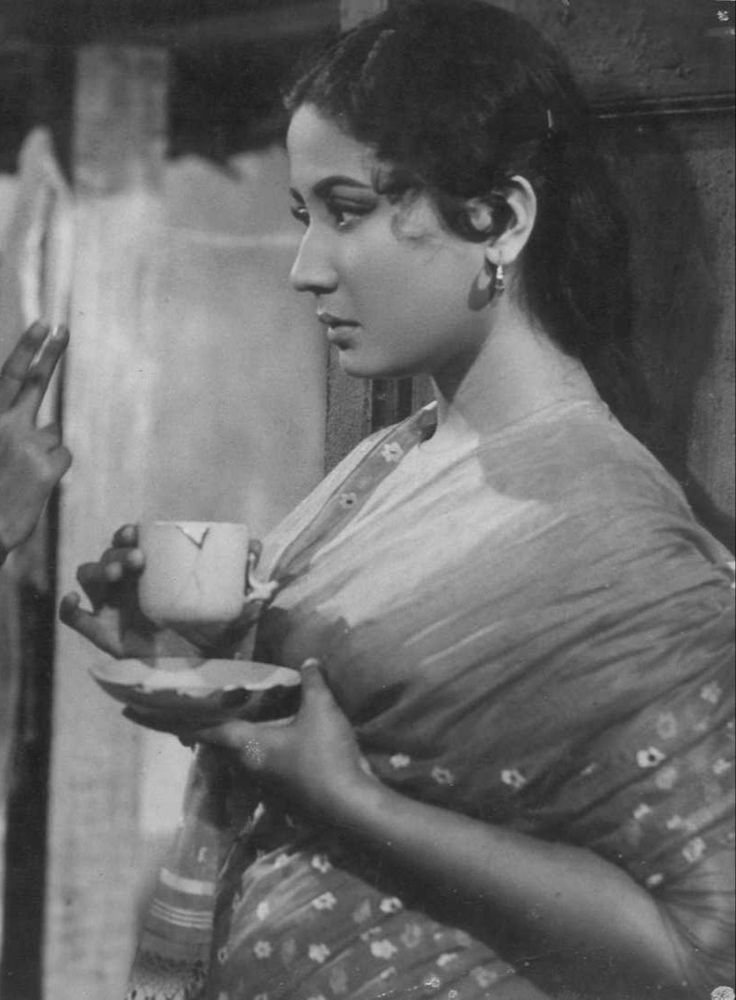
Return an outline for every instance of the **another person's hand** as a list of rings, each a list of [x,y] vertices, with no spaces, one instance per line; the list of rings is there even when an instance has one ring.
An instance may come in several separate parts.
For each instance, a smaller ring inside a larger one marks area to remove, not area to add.
[[[150,728],[175,734],[186,744],[202,743],[223,748],[235,766],[241,768],[262,785],[282,795],[313,816],[335,822],[350,814],[350,800],[360,796],[367,783],[374,785],[377,781],[360,750],[349,721],[333,697],[316,660],[307,660],[302,667],[302,700],[297,714],[288,720],[256,723],[240,720],[230,720],[215,726],[197,729],[183,725],[175,717],[156,712],[138,712],[128,708],[125,713],[131,720]]]
[[[41,516],[50,494],[71,464],[71,455],[61,442],[60,429],[54,424],[41,428],[36,426],[37,414],[54,370],[68,343],[68,330],[58,326],[49,337],[49,326],[35,322],[20,338],[0,370],[0,565],[11,549],[28,539]]]

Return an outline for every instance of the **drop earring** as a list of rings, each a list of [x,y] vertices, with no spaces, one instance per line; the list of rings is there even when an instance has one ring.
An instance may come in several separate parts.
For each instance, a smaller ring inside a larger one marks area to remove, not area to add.
[[[501,262],[495,263],[492,258],[490,248],[485,251],[486,269],[490,277],[490,299],[502,295],[506,288],[503,264]]]
[[[505,279],[503,265],[500,261],[496,268],[493,285],[493,294],[501,296],[505,290]]]

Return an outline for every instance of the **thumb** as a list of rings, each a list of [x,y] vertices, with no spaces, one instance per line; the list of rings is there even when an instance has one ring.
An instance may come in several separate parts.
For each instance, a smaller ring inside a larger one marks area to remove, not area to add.
[[[309,658],[302,663],[300,670],[302,685],[302,704],[318,700],[328,700],[334,703],[334,698],[326,680],[319,660],[315,658]]]

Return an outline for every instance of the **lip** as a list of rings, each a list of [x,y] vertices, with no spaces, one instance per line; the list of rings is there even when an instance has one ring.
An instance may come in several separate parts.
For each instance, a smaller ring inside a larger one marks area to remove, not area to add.
[[[354,321],[338,317],[325,311],[317,311],[317,318],[320,323],[332,330],[337,330],[341,328],[347,329],[356,327],[360,324]]]

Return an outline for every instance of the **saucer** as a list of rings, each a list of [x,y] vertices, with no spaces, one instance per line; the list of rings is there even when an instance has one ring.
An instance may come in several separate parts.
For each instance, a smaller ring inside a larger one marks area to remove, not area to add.
[[[268,703],[272,713],[276,702],[295,692],[283,690],[298,688],[301,682],[298,670],[248,660],[200,659],[180,657],[158,659],[155,667],[142,660],[134,659],[111,660],[96,665],[89,670],[92,677],[107,694],[137,711],[149,711],[169,715],[184,723],[206,725],[246,715],[251,702]]]

